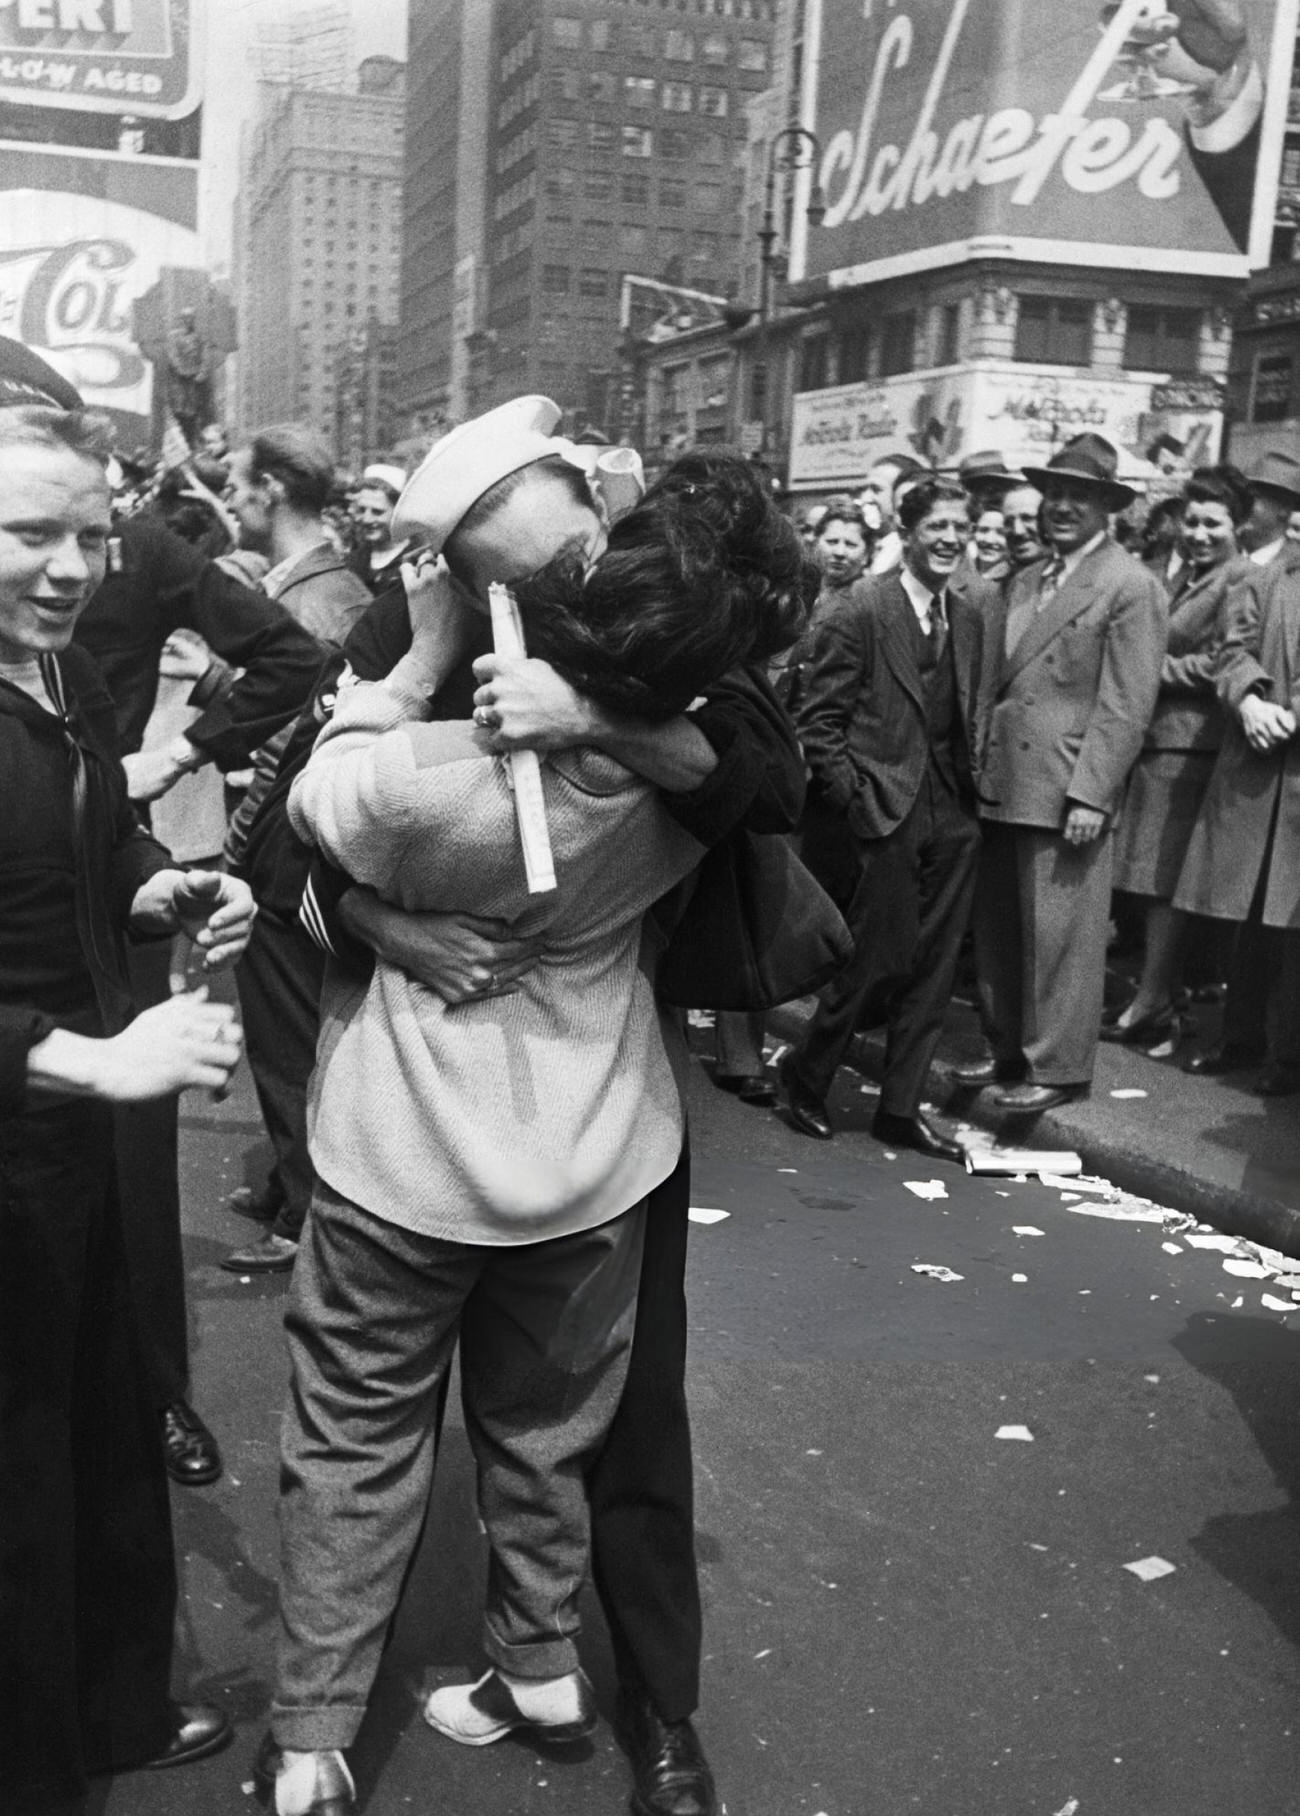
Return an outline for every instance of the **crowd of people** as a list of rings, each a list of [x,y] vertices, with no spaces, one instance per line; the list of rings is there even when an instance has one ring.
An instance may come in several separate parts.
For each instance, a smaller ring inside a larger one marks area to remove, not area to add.
[[[1260,1090],[1300,1091],[1293,780],[1300,462],[1197,469],[1143,534],[1110,443],[1084,434],[1022,472],[985,452],[942,474],[899,454],[793,523],[750,460],[720,451],[681,455],[644,489],[629,455],[565,441],[549,400],[522,397],[445,435],[414,473],[380,464],[343,489],[329,452],[301,427],[269,426],[232,449],[218,430],[168,470],[119,458],[71,388],[14,343],[0,343],[0,757],[11,775],[0,916],[0,1459],[33,1493],[0,1501],[0,1808],[77,1811],[93,1774],[200,1759],[230,1738],[219,1709],[175,1700],[169,1673],[176,1587],[166,1481],[197,1488],[221,1476],[220,1444],[191,1401],[179,1215],[177,1094],[222,1089],[246,1053],[274,1161],[235,1205],[259,1227],[222,1265],[288,1276],[277,1682],[255,1777],[280,1816],[346,1816],[356,1801],[349,1761],[425,1516],[454,1350],[489,1552],[479,1677],[431,1692],[423,1716],[447,1740],[480,1747],[518,1729],[557,1742],[589,1734],[598,1715],[579,1651],[578,1590],[590,1571],[610,1628],[638,1816],[715,1816],[714,1780],[695,1728],[702,1630],[694,1550],[684,1288],[690,1161],[683,1102],[684,1008],[717,1007],[716,1083],[828,1140],[832,1082],[862,1029],[886,1030],[877,1138],[954,1162],[964,1150],[921,1106],[961,967],[970,968],[989,1053],[957,1076],[1023,1118],[1087,1090],[1099,1039],[1154,1052],[1180,1035],[1194,916],[1223,927],[1224,1039],[1187,1062],[1204,1073],[1261,1062]],[[539,752],[556,887],[530,889],[507,760]],[[819,986],[807,1032],[771,1077],[762,1041],[781,979]],[[1107,940],[1117,896],[1145,936],[1135,992],[1106,1001]],[[530,654],[496,654],[487,602],[494,581],[512,588]],[[762,928],[755,879],[780,874],[800,924]],[[205,977],[232,966],[240,1011],[207,999]]]

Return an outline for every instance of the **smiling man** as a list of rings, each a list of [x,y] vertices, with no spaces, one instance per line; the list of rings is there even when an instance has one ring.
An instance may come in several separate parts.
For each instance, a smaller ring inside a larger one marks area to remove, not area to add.
[[[908,491],[898,505],[904,559],[896,573],[874,578],[833,607],[816,629],[796,721],[811,775],[803,856],[828,885],[846,845],[856,857],[856,883],[842,906],[854,938],[854,955],[846,971],[825,990],[804,1042],[783,1061],[782,1076],[794,1125],[816,1139],[831,1137],[825,1099],[866,1005],[873,1000],[885,1009],[887,1033],[885,1076],[873,1131],[881,1141],[961,1164],[964,1150],[920,1113],[929,1067],[939,1037],[971,905],[979,840],[976,806],[983,740],[980,694],[985,619],[995,609],[995,589],[979,579],[953,581],[972,529],[965,492],[952,482],[926,477]]]

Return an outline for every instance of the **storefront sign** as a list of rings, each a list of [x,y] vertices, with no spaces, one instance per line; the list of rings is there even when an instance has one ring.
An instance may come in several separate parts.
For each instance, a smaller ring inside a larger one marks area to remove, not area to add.
[[[0,102],[175,119],[193,112],[200,99],[197,45],[200,41],[199,0],[0,0]]]
[[[811,0],[810,121],[822,145],[817,171],[827,206],[823,224],[796,233],[790,275],[857,282],[889,273],[891,262],[994,240],[1007,256],[1244,276],[1250,247],[1261,264],[1267,253],[1297,14],[1297,0],[1230,0],[1225,5],[1168,7],[1158,0]]]

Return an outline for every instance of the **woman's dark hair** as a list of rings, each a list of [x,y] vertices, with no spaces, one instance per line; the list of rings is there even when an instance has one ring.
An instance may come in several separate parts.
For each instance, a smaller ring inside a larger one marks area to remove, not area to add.
[[[827,533],[832,524],[840,522],[857,528],[869,547],[874,538],[861,508],[852,500],[838,501],[833,500],[827,507],[816,528],[815,535],[819,538]]]
[[[1183,497],[1186,503],[1214,503],[1222,505],[1227,511],[1234,526],[1241,526],[1251,514],[1253,499],[1249,483],[1238,468],[1228,463],[1222,463],[1216,466],[1200,467],[1194,470],[1184,489]]]
[[[970,499],[964,487],[954,480],[934,476],[921,479],[907,489],[898,500],[895,509],[900,530],[908,535],[940,504],[947,503],[961,506],[970,512]]]
[[[580,692],[614,711],[648,719],[672,718],[729,669],[769,660],[797,639],[820,588],[820,571],[805,558],[797,531],[776,508],[753,464],[738,454],[710,451],[682,455],[613,528],[606,550],[588,573],[580,555],[565,553],[516,588],[529,654],[546,660]]]

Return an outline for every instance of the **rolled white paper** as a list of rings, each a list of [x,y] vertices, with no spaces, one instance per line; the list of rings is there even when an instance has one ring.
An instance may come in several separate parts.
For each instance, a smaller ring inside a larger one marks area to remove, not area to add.
[[[557,887],[547,821],[539,757],[535,751],[521,750],[511,752],[506,759],[515,799],[516,817],[522,845],[529,893],[551,892]],[[525,656],[526,650],[517,605],[508,588],[498,583],[489,584],[489,598],[495,653],[503,657]]]

